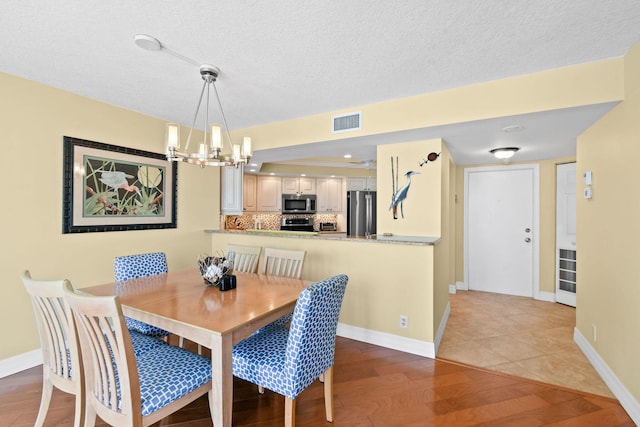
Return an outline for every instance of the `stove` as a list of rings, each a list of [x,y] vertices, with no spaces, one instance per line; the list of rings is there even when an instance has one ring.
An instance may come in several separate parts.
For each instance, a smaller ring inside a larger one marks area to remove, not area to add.
[[[303,231],[312,232],[314,231],[313,222],[313,218],[283,217],[282,220],[280,229],[284,231]]]

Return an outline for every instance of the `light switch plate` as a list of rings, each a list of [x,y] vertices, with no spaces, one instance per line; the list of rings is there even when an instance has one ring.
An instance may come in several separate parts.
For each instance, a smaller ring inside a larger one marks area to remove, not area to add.
[[[584,179],[585,186],[586,185],[592,185],[592,173],[591,171],[587,171],[583,173]]]
[[[584,198],[587,199],[591,199],[592,197],[592,189],[589,187],[584,189]]]

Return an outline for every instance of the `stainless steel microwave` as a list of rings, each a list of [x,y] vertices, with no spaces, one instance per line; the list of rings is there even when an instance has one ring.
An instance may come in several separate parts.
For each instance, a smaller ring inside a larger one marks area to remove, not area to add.
[[[292,194],[282,194],[282,214],[312,214],[316,213],[316,195],[300,194],[302,195]]]

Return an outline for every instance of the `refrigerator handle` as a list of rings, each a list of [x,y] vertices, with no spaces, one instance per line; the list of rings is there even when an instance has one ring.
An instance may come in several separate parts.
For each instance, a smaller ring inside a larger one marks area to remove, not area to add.
[[[369,235],[371,234],[372,224],[371,225],[372,219],[372,198],[370,194],[366,194],[365,196],[366,204],[366,224],[365,235]]]

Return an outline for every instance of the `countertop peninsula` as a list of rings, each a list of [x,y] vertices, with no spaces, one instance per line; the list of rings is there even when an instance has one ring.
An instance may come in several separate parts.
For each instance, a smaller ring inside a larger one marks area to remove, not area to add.
[[[262,236],[268,236],[284,238],[309,239],[324,240],[352,241],[383,244],[399,244],[406,245],[427,246],[439,244],[440,237],[424,236],[375,235],[369,237],[355,236],[348,236],[343,232],[304,232],[276,230],[268,230],[248,229],[244,230],[234,229],[206,229],[205,232],[210,233],[239,234]]]

